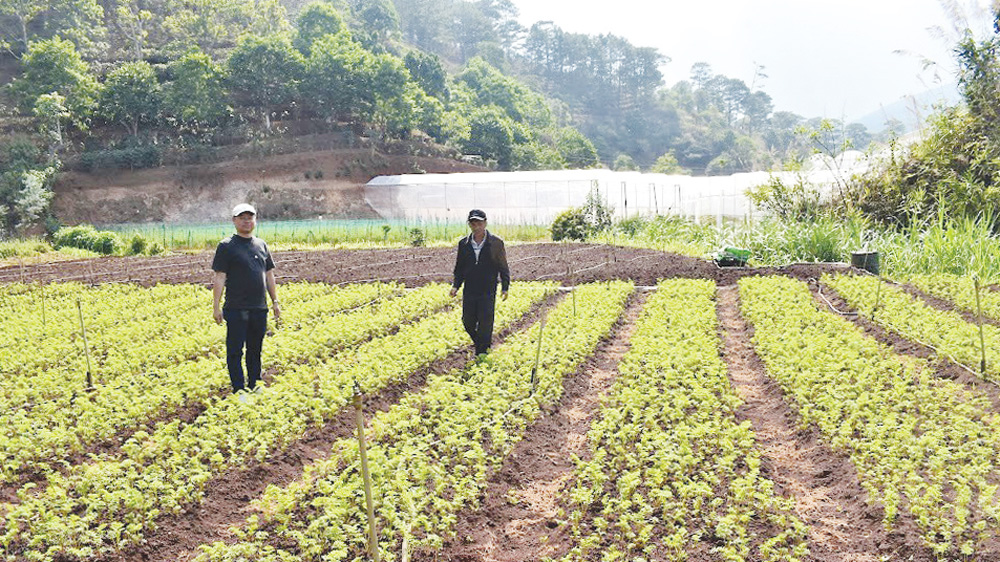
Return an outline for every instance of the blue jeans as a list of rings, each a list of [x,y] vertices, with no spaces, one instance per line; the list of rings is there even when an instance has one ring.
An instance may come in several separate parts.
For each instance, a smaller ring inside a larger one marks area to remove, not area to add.
[[[223,309],[223,315],[227,325],[227,366],[234,393],[244,389],[244,374],[241,366],[244,344],[246,349],[247,387],[252,391],[261,377],[261,349],[267,326],[267,309]]]

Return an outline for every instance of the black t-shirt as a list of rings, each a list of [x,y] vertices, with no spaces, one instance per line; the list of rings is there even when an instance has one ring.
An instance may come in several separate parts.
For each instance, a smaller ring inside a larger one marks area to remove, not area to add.
[[[222,240],[218,246],[212,264],[212,269],[217,272],[223,272],[227,275],[225,283],[225,309],[267,309],[265,277],[265,272],[276,267],[264,241],[257,237],[245,238],[235,234]]]

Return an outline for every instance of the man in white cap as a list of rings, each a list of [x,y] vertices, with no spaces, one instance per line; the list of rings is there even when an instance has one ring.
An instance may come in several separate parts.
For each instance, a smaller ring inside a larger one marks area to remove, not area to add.
[[[219,243],[212,264],[214,275],[213,291],[214,303],[213,317],[220,325],[224,319],[227,325],[227,366],[234,394],[246,389],[254,390],[261,377],[261,349],[267,326],[267,306],[265,290],[270,297],[276,321],[280,318],[281,310],[277,299],[273,260],[264,241],[252,235],[256,225],[256,210],[251,204],[241,203],[232,210],[232,219],[237,233],[224,239]],[[245,384],[242,364],[244,344],[246,348],[247,379]],[[225,305],[219,306],[224,291]]]
[[[506,301],[510,282],[510,274],[503,240],[486,229],[486,215],[481,209],[472,209],[468,216],[468,224],[471,232],[469,236],[462,238],[458,245],[451,296],[456,296],[459,288],[464,284],[463,301],[463,324],[474,344],[477,357],[487,354],[491,346],[495,312],[496,292],[499,278],[502,299]]]

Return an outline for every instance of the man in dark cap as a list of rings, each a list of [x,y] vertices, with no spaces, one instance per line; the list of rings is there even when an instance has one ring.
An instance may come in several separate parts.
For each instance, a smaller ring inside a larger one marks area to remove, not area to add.
[[[459,288],[464,284],[463,299],[463,322],[465,329],[474,342],[476,355],[481,356],[488,353],[492,340],[496,294],[498,277],[501,285],[501,299],[506,300],[510,283],[510,274],[503,240],[487,231],[486,227],[487,223],[486,215],[482,210],[474,209],[468,214],[468,224],[472,233],[459,241],[458,246],[453,285],[451,295],[456,296]]]
[[[273,260],[264,241],[252,234],[256,224],[256,211],[253,206],[243,203],[233,208],[232,215],[236,233],[219,242],[212,264],[214,273],[213,286],[213,317],[220,325],[224,319],[227,325],[227,365],[234,394],[244,389],[254,390],[261,376],[261,349],[267,326],[267,306],[265,291],[270,297],[276,321],[280,318],[281,310],[277,299]],[[242,363],[244,344],[246,348],[247,379],[245,382]],[[225,292],[225,305],[220,307],[223,294]],[[246,401],[246,395],[240,394],[240,401]]]

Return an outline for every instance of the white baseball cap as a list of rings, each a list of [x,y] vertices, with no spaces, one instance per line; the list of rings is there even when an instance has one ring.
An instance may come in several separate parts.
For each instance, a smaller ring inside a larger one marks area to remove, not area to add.
[[[246,203],[242,203],[237,205],[233,208],[232,215],[234,218],[245,212],[248,212],[254,215],[258,214],[255,209],[252,205]]]

